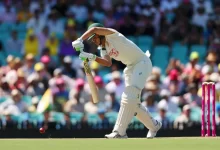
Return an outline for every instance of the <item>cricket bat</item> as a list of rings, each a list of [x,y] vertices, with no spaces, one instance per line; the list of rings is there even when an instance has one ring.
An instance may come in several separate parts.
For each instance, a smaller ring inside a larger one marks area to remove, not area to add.
[[[98,90],[96,85],[94,81],[93,74],[92,76],[91,70],[88,64],[88,60],[84,60],[83,63],[84,68],[88,83],[90,88],[93,101],[93,103],[98,103],[99,101]]]

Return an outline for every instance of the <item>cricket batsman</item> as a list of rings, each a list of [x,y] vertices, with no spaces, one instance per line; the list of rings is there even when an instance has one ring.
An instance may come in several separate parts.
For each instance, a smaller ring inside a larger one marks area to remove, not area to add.
[[[95,61],[104,66],[110,67],[112,63],[111,58],[121,62],[127,66],[123,71],[125,79],[125,89],[121,97],[121,104],[120,108],[114,128],[112,133],[105,135],[106,138],[127,138],[126,130],[133,117],[136,116],[149,130],[146,138],[151,138],[155,137],[157,132],[161,127],[162,123],[152,118],[150,114],[147,109],[141,103],[140,98],[141,92],[145,85],[146,80],[150,76],[152,69],[152,64],[149,58],[150,56],[149,52],[145,54],[139,47],[116,30],[109,28],[105,28],[102,24],[98,23],[94,23],[89,26],[87,31],[79,38],[77,40],[72,42],[72,45],[75,50],[80,51],[79,58],[83,60]],[[98,46],[101,47],[100,53],[101,57],[99,57],[91,53],[83,52],[84,47],[83,40],[90,40]]]

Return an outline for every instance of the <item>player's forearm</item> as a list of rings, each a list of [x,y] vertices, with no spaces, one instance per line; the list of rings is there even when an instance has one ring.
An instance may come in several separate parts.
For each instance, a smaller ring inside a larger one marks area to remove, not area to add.
[[[112,63],[111,59],[104,58],[98,57],[97,56],[95,61],[104,66],[110,67],[112,64]]]
[[[93,28],[89,30],[84,33],[80,38],[83,40],[85,40],[89,38],[90,36],[94,34],[94,32]]]
[[[95,28],[92,28],[85,32],[81,37],[82,40],[86,40],[88,38],[92,35],[94,34],[103,35],[103,36],[106,35],[113,34],[115,31],[113,29],[107,28],[97,27],[93,27]]]

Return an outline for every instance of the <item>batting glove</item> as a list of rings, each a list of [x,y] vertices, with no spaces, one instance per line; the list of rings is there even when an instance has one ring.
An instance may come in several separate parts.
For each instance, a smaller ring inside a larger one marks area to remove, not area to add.
[[[96,55],[89,53],[85,52],[81,52],[79,56],[80,59],[84,61],[88,59],[90,61],[94,61],[96,59]]]
[[[83,40],[79,38],[78,39],[72,42],[72,44],[73,48],[77,51],[83,51],[84,47]]]

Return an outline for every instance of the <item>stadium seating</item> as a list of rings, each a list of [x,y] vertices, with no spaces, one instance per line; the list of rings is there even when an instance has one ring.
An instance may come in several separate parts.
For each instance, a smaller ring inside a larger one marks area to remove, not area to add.
[[[26,23],[23,22],[18,24],[13,24],[11,28],[13,29],[11,30],[15,30],[19,33],[22,32],[26,32],[27,28],[26,27]]]
[[[70,119],[72,124],[75,125],[78,123],[80,123],[84,115],[83,113],[79,112],[71,112],[70,115]]]
[[[97,124],[100,120],[99,116],[97,115],[99,114],[87,114],[87,120],[89,125],[93,125]]]
[[[146,52],[146,50],[150,50],[148,51],[152,52],[153,40],[153,38],[149,36],[138,36],[137,39],[137,44],[141,49],[142,51]]]
[[[7,100],[7,97],[0,97],[0,103],[1,103]]]
[[[0,65],[2,66],[6,65],[5,53],[4,55],[4,53],[0,51]]]
[[[162,72],[163,75],[165,72],[166,66],[167,68],[168,61],[169,51],[169,47],[164,45],[158,45],[160,46],[155,46],[153,56],[152,55],[153,66],[156,66],[161,68]]]
[[[11,55],[15,57],[17,57],[22,58],[22,54],[16,50],[11,50],[10,53],[6,53],[6,56]]]
[[[172,58],[179,59],[181,62],[182,63],[186,64],[187,62],[187,56],[188,50],[186,45],[184,45],[174,44],[172,47],[172,51],[171,56]]]
[[[44,121],[44,115],[40,113],[35,112],[33,113],[29,113],[28,115],[28,119],[29,123],[33,124],[35,127],[36,127],[38,123],[40,123]]]
[[[51,119],[50,117],[51,121],[62,124],[66,124],[65,123],[64,113],[58,112],[51,112]]]
[[[201,120],[201,108],[197,107],[193,107],[192,109],[191,107],[191,119],[194,121],[200,122]]]
[[[137,38],[133,36],[127,36],[127,38],[136,44],[137,44]]]
[[[22,95],[22,99],[29,107],[32,103],[32,97],[28,95],[24,95],[23,97]]]
[[[118,113],[116,112],[107,112],[105,115],[105,116],[108,120],[110,124],[114,124],[116,121]]]
[[[17,128],[20,129],[24,128],[24,126],[23,128],[24,124],[28,119],[28,113],[24,113],[20,115],[11,115],[12,122],[13,121],[17,123]]]

